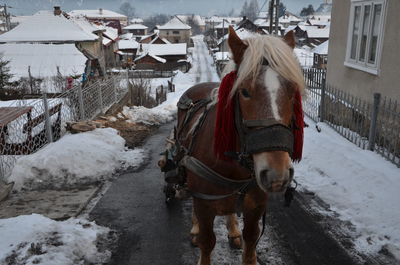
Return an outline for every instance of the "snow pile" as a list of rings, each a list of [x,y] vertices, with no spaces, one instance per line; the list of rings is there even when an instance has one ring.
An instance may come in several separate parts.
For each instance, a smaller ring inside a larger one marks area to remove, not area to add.
[[[128,117],[128,122],[137,123],[142,123],[148,125],[160,125],[171,121],[174,119],[177,112],[177,103],[182,94],[189,88],[195,84],[195,81],[191,74],[185,74],[180,71],[179,70],[175,76],[174,75],[173,82],[175,85],[175,92],[167,94],[167,100],[160,105],[151,109],[145,107],[139,106],[140,107],[135,106],[130,108],[128,107],[124,107],[122,113],[127,119]]]
[[[129,167],[137,167],[143,162],[145,155],[145,151],[141,149],[129,150],[125,149],[125,140],[119,136],[117,130],[110,128],[105,128],[83,133],[64,136],[58,141],[49,145],[35,153],[18,159],[16,164],[8,181],[15,181],[15,188],[19,190],[23,188],[28,190],[50,188],[71,188],[87,184],[91,184],[109,177],[119,169],[125,169]]]
[[[297,181],[305,188],[314,192],[326,202],[330,204],[332,210],[340,214],[340,218],[345,221],[350,221],[357,229],[356,247],[363,252],[378,252],[383,247],[388,249],[400,258],[400,227],[398,223],[400,216],[398,205],[400,201],[400,183],[399,179],[400,169],[374,152],[362,150],[342,137],[327,125],[322,123],[317,125],[323,130],[318,134],[313,121],[306,119],[310,127],[305,130],[305,148],[302,162],[296,166]]]
[[[31,264],[54,265],[96,264],[102,264],[108,262],[111,256],[110,251],[97,247],[102,243],[109,238],[109,229],[83,219],[71,219],[61,222],[54,221],[41,215],[33,214],[6,219],[0,219],[0,232],[1,236],[0,245],[0,264]]]

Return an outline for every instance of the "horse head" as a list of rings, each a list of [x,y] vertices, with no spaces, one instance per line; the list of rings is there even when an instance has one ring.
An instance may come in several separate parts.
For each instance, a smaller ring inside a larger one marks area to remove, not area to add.
[[[237,70],[235,82],[229,96],[236,102],[236,112],[240,111],[240,117],[235,119],[239,138],[243,138],[246,145],[247,153],[251,155],[254,165],[255,177],[260,188],[269,192],[280,192],[285,190],[293,178],[294,172],[292,163],[294,138],[293,133],[294,106],[301,103],[296,101],[304,87],[304,81],[298,61],[293,52],[295,43],[293,31],[286,34],[283,39],[270,36],[259,36],[242,41],[230,26],[228,41]]]

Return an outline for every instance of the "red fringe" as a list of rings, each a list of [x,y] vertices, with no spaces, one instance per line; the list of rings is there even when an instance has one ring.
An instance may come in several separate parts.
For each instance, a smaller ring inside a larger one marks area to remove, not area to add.
[[[217,158],[224,160],[231,160],[223,153],[231,151],[235,151],[236,145],[236,134],[234,114],[234,100],[229,97],[230,93],[232,89],[237,75],[236,71],[233,71],[224,77],[220,85],[218,93],[218,99],[216,121],[215,125],[214,138],[214,152]]]
[[[294,140],[292,159],[295,162],[300,162],[302,158],[303,145],[304,139],[304,115],[302,105],[302,100],[300,91],[297,89],[295,93],[294,104],[294,110],[295,122],[293,130]]]

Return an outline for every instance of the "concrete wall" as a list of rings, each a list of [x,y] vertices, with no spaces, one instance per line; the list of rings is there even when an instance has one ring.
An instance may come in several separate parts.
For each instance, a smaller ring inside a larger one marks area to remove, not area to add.
[[[366,72],[348,67],[344,65],[345,60],[348,32],[348,25],[350,17],[350,0],[343,0],[341,1],[333,1],[332,17],[329,48],[327,82],[339,89],[347,91],[356,96],[369,101],[373,100],[373,93],[377,92],[400,102],[400,21],[399,17],[400,11],[400,0],[387,0],[386,13],[384,28],[383,43],[381,59],[378,75],[371,74]]]
[[[172,43],[187,43],[189,46],[190,42],[191,30],[160,30],[159,35],[161,38],[165,38]],[[174,33],[175,31],[179,31],[179,34]]]

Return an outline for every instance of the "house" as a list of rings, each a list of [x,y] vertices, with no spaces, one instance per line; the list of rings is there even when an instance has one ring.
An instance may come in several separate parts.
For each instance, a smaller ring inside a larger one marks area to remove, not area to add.
[[[206,31],[211,30],[211,31],[215,31],[215,26],[220,24],[224,21],[228,23],[228,24],[235,25],[241,21],[242,19],[242,17],[227,17],[211,16],[213,17],[206,18],[205,21],[206,27]]]
[[[229,26],[234,26],[234,24],[230,24],[229,22],[224,20],[224,21],[214,27],[216,35],[216,38],[221,38],[228,33]]]
[[[329,27],[324,28],[320,28],[316,26],[313,26],[302,24],[301,23],[296,26],[289,26],[285,31],[286,33],[292,30],[293,30],[296,38],[296,43],[298,46],[302,46],[307,45],[313,47],[317,46],[321,44],[329,39],[329,35],[330,29]]]
[[[136,65],[136,69],[158,69],[162,67],[159,67],[167,62],[167,60],[158,56],[152,54],[148,52],[146,52],[135,59],[134,61]]]
[[[67,60],[69,54],[71,57],[79,51],[80,55],[80,60],[85,56],[85,67],[74,67],[74,75],[79,75],[92,73],[101,75],[105,74],[105,66],[104,55],[102,49],[102,33],[98,30],[89,30],[66,18],[62,13],[59,7],[56,7],[53,12],[49,11],[40,11],[34,15],[28,18],[12,30],[0,35],[0,45],[5,57],[12,58],[16,58],[15,51],[19,51],[24,55],[23,48],[33,53],[37,49],[37,56],[52,57],[47,59],[52,61],[48,64],[39,64],[45,59],[38,59],[38,57],[29,61],[24,61],[26,70],[20,76],[39,79],[51,78],[55,76],[61,76],[70,75],[71,73],[67,71],[62,72],[61,65],[66,64],[62,60]],[[37,66],[42,70],[35,72],[32,70]],[[33,57],[27,55],[27,60]],[[48,76],[49,73],[53,73],[53,76]],[[32,52],[27,48],[32,47]],[[34,73],[39,74],[34,77]]]
[[[228,34],[226,34],[226,35],[219,39],[217,43],[218,49],[221,52],[226,52],[230,50],[227,42],[228,38]],[[246,39],[249,38],[254,37],[256,33],[250,31],[244,28],[239,29],[235,28],[235,31],[238,36],[242,39]]]
[[[136,57],[139,47],[140,49],[140,44],[136,41],[132,39],[126,40],[128,39],[120,39],[118,43],[118,53],[120,61],[123,62],[123,65],[131,65]]]
[[[25,93],[57,92],[61,92],[66,88],[67,82],[67,77],[77,78],[84,73],[88,63],[88,59],[81,51],[77,49],[73,43],[63,44],[24,43],[7,43],[0,45],[0,53],[3,54],[3,59],[10,61],[8,66],[12,75],[11,81],[20,89],[23,89]]]
[[[360,98],[370,101],[373,97],[373,93],[379,93],[391,99],[400,102],[399,84],[400,82],[399,68],[400,56],[399,48],[400,38],[399,30],[400,24],[399,16],[400,12],[400,1],[396,0],[371,0],[367,1],[333,1],[331,28],[328,62],[327,82]]]
[[[117,13],[116,12],[100,8],[96,10],[74,10],[68,13],[69,16],[76,17],[84,17],[90,21],[91,22],[101,22],[105,24],[114,28],[118,29],[119,34],[123,33],[122,32],[122,27],[124,27],[128,25],[128,20],[127,16]]]
[[[329,41],[330,40],[326,41],[321,44],[314,49],[313,50],[313,67],[315,68],[319,68],[326,69],[328,58],[328,53]]]
[[[142,36],[147,35],[148,27],[144,25],[140,24],[132,24],[128,26],[127,26],[122,29],[123,33],[132,33],[134,35],[138,36]]]
[[[164,45],[156,44],[142,44],[142,50],[139,54],[147,53],[158,56],[167,60],[167,63],[175,63],[179,61],[180,60],[186,60],[187,58],[187,44],[185,43],[174,43],[170,44],[162,44]]]
[[[258,32],[258,26],[256,25],[250,20],[245,16],[244,16],[242,20],[237,24],[236,28],[238,29],[242,29],[242,28],[247,30],[251,32]]]
[[[191,31],[191,27],[183,22],[176,16],[175,16],[169,21],[163,25],[158,27],[159,32],[159,36],[168,40],[169,42],[174,43],[185,43],[189,45],[190,43]]]

